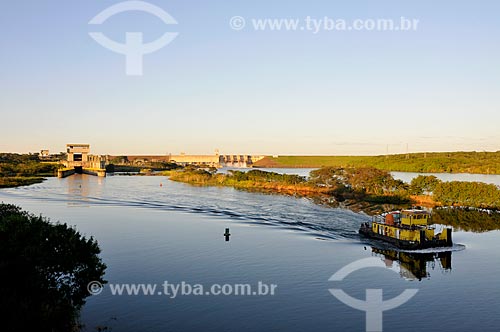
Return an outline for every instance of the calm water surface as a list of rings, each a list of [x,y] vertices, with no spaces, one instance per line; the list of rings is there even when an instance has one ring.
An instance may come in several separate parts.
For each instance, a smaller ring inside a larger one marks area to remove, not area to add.
[[[346,306],[329,293],[328,288],[340,288],[352,296],[364,300],[366,288],[383,288],[384,300],[396,296],[409,287],[419,289],[418,293],[404,305],[384,313],[384,331],[498,331],[500,327],[500,283],[500,232],[475,233],[455,232],[456,251],[436,254],[399,253],[388,250],[373,249],[369,244],[361,242],[357,235],[358,225],[370,218],[345,210],[317,206],[307,199],[245,192],[228,188],[198,187],[172,182],[162,177],[138,177],[116,176],[103,179],[84,175],[76,175],[65,179],[52,178],[43,183],[27,187],[0,190],[0,201],[21,205],[25,209],[74,225],[83,233],[94,236],[100,243],[103,259],[108,266],[106,278],[110,283],[148,283],[162,285],[164,281],[206,285],[246,283],[256,285],[258,281],[277,285],[275,296],[178,296],[174,299],[164,295],[112,295],[108,285],[100,295],[90,297],[82,311],[82,320],[89,332],[102,325],[120,331],[365,331],[365,313]],[[366,257],[377,257],[387,268],[366,268],[353,273],[341,282],[328,281],[331,275],[347,264]],[[228,226],[231,231],[231,240],[227,243],[222,235]]]

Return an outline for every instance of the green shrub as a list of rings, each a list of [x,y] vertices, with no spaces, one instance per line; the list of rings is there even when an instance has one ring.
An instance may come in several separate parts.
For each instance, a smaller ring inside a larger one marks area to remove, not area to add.
[[[103,277],[106,266],[99,257],[100,249],[97,243],[92,237],[87,239],[66,224],[52,223],[47,219],[27,213],[16,206],[1,203],[0,208],[0,274],[2,278],[0,285],[0,309],[2,313],[2,330],[11,331],[27,331],[36,325],[36,331],[73,331],[77,329],[79,310],[89,295],[87,286],[90,281],[105,283]]]

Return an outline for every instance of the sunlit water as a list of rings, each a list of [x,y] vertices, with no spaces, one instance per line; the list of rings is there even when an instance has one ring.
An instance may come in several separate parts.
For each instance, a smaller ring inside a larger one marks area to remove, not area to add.
[[[118,176],[103,178],[77,175],[64,179],[53,178],[34,186],[0,190],[0,201],[17,204],[28,210],[74,225],[82,232],[97,239],[102,249],[102,258],[108,266],[105,278],[111,283],[148,283],[162,285],[165,280],[205,285],[247,283],[256,285],[258,281],[277,285],[275,296],[201,296],[189,295],[173,298],[163,295],[112,295],[108,285],[100,295],[89,297],[81,318],[88,331],[94,331],[97,326],[107,326],[116,331],[365,331],[365,313],[345,305],[330,294],[328,288],[338,288],[359,299],[364,299],[366,288],[382,288],[385,299],[390,299],[408,288],[418,288],[417,294],[405,304],[383,314],[384,331],[499,331],[500,286],[498,282],[500,267],[500,231],[477,234],[464,232],[454,232],[455,251],[448,253],[401,253],[377,249],[373,252],[371,246],[357,237],[359,224],[368,220],[367,216],[346,210],[317,206],[308,199],[246,192],[229,188],[197,187],[169,181],[163,177],[138,177]],[[366,257],[375,257],[389,268],[365,268],[351,274],[342,281],[328,281],[330,276],[347,264]],[[225,228],[230,228],[230,241],[226,242],[223,236]]]

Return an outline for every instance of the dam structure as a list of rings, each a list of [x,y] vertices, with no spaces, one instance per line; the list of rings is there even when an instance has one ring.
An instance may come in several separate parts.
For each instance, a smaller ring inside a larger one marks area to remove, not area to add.
[[[177,155],[173,155],[169,156],[169,162],[173,162],[183,166],[188,165],[207,165],[215,167],[235,167],[242,168],[251,167],[255,162],[264,158],[266,156],[240,155],[221,155],[217,153],[213,155],[187,155],[183,154]]]
[[[190,155],[183,153],[176,155],[169,154],[161,156],[147,155],[124,156],[123,158],[129,163],[133,165],[140,166],[150,162],[169,162],[184,166],[191,165],[218,167],[216,168],[227,167],[233,167],[242,168],[251,167],[256,162],[266,157],[262,155],[234,154],[220,154],[217,152],[212,155]],[[108,159],[113,159],[117,156],[109,156]]]
[[[58,177],[63,178],[75,174],[75,173],[93,175],[101,177],[106,177],[106,159],[104,156],[94,155],[90,154],[90,144],[66,144],[67,159],[62,162],[64,168],[58,170]]]

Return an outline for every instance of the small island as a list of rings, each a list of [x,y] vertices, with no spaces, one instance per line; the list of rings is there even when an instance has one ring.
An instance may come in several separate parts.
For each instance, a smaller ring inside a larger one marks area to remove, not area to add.
[[[449,206],[496,210],[500,209],[500,190],[496,185],[477,182],[464,182],[460,181],[446,182],[441,181],[434,176],[418,176],[409,184],[394,178],[389,172],[370,167],[324,167],[311,171],[309,177],[256,170],[251,170],[246,172],[232,170],[227,174],[218,173],[214,170],[190,167],[170,172],[170,180],[188,183],[195,185],[226,186],[246,190],[285,194],[309,197],[320,203],[335,207],[345,207],[374,214],[396,207],[407,207],[416,204],[429,207]],[[383,205],[391,205],[389,208]]]

